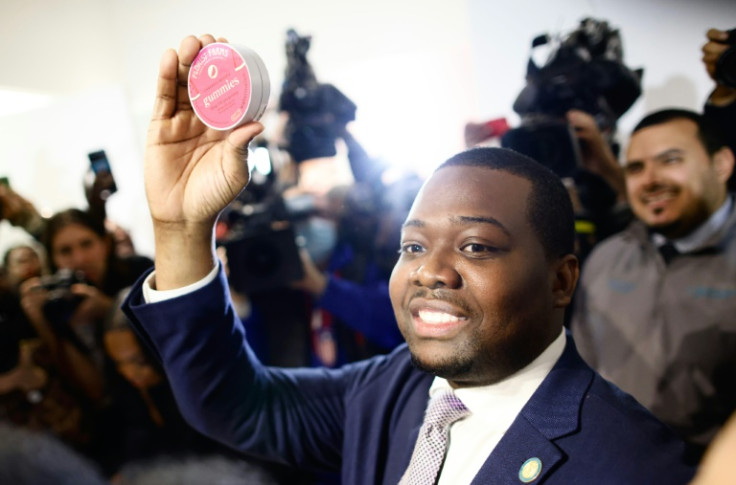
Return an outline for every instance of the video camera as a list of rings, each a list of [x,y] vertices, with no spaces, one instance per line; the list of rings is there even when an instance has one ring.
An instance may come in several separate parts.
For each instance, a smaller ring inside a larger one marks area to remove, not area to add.
[[[289,120],[285,129],[286,149],[296,163],[309,159],[336,156],[335,141],[344,132],[346,124],[355,119],[356,105],[333,85],[318,82],[312,68],[307,59],[307,53],[311,44],[311,36],[299,36],[295,30],[289,29],[287,33],[286,50],[287,66],[279,103],[279,110],[289,114]]]
[[[595,118],[601,131],[614,133],[617,119],[627,111],[640,95],[642,70],[632,70],[624,65],[622,45],[618,30],[611,28],[607,22],[586,18],[581,21],[578,28],[562,39],[551,38],[547,33],[539,36],[532,41],[532,50],[545,46],[550,47],[550,55],[541,66],[536,63],[532,51],[527,68],[527,83],[514,102],[513,108],[521,117],[521,126],[507,131],[501,139],[501,145],[528,155],[546,166],[562,177],[574,176],[581,165],[580,154],[575,134],[566,121],[565,114],[572,109],[578,109],[588,113]]]
[[[217,225],[217,244],[225,249],[228,262],[230,284],[239,292],[249,293],[280,288],[303,276],[296,231],[294,225],[313,214],[313,205],[307,204],[301,207],[287,203],[272,160],[269,145],[265,140],[258,140],[253,145],[253,150],[248,156],[252,167],[250,183],[220,215]]]
[[[268,195],[266,200],[257,202],[236,200],[224,215],[229,230],[220,243],[226,249],[229,271],[229,280],[234,289],[243,293],[269,290],[286,286],[289,282],[303,278],[303,269],[296,241],[297,237],[293,224],[298,215],[288,213],[282,195],[273,193]]]

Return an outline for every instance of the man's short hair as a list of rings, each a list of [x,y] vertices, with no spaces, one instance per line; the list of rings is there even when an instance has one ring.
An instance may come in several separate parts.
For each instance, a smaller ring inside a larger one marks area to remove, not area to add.
[[[569,195],[559,176],[546,167],[527,156],[509,149],[499,148],[479,147],[462,152],[452,157],[439,166],[436,170],[452,166],[464,166],[481,167],[506,172],[523,178],[529,181],[532,187],[528,198],[526,216],[544,249],[547,258],[555,258],[574,253],[575,238],[574,213]]]
[[[711,156],[727,145],[722,128],[716,123],[702,115],[696,112],[684,109],[664,109],[649,114],[642,119],[635,127],[631,135],[645,128],[681,119],[689,120],[696,124],[698,137],[707,152]]]

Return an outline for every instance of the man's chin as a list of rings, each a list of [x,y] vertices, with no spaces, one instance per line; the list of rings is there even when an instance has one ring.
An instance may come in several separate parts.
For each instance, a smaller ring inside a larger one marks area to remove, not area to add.
[[[436,356],[431,359],[424,358],[411,351],[411,359],[414,366],[418,369],[429,374],[444,378],[450,380],[461,378],[469,373],[472,368],[472,360],[464,361],[455,357],[444,358]]]

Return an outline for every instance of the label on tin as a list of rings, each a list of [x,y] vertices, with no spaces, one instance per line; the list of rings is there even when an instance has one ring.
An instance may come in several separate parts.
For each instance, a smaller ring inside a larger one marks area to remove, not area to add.
[[[228,129],[237,125],[243,118],[251,102],[251,74],[244,58],[235,48],[223,43],[214,43],[206,46],[200,51],[194,60],[190,70],[188,84],[190,100],[197,116],[207,125],[217,129]]]

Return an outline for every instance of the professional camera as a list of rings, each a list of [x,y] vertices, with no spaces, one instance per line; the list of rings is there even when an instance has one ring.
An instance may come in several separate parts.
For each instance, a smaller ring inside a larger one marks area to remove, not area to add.
[[[236,201],[227,214],[229,228],[227,234],[221,241],[221,245],[225,248],[228,260],[230,284],[239,292],[246,293],[269,290],[286,286],[290,282],[302,278],[303,271],[296,241],[297,237],[291,217],[286,211],[282,196],[274,194],[269,200],[257,203],[241,204]]]
[[[41,286],[48,291],[46,300],[43,305],[42,310],[45,317],[57,330],[66,328],[69,321],[84,297],[71,292],[71,286],[78,283],[88,284],[82,272],[65,269],[61,269],[53,275],[43,277],[41,281]]]
[[[285,137],[288,144],[285,148],[297,163],[312,158],[330,157],[336,155],[335,141],[344,132],[346,124],[355,119],[356,105],[333,85],[318,82],[313,70],[306,57],[311,43],[311,36],[300,36],[291,28],[287,33],[286,49],[287,65],[279,103],[279,110],[289,114],[289,120],[285,129]]]
[[[527,73],[527,84],[518,96],[512,108],[521,116],[521,126],[506,132],[501,140],[501,145],[528,155],[547,166],[562,177],[574,176],[581,164],[579,150],[574,133],[566,121],[565,114],[572,109],[578,109],[588,113],[595,118],[601,131],[614,134],[617,119],[625,113],[641,94],[641,84],[642,70],[631,70],[624,65],[622,46],[618,30],[611,28],[607,22],[586,18],[581,21],[578,28],[563,39],[553,38],[546,34],[536,37],[532,42],[533,53],[528,62]],[[534,61],[534,50],[543,46],[549,47],[550,53],[546,61],[540,66]]]
[[[734,88],[736,88],[736,28],[728,31],[729,35],[725,43],[730,46],[727,50],[723,52],[716,62],[714,77],[718,83]]]
[[[230,283],[238,292],[249,293],[285,287],[289,282],[302,278],[303,272],[294,225],[311,214],[312,206],[298,207],[287,203],[283,195],[283,188],[277,181],[276,168],[272,162],[268,145],[263,139],[254,143],[254,151],[249,157],[253,162],[254,168],[251,174],[251,182],[221,214],[217,224],[217,244],[225,249],[228,261]],[[259,165],[264,172],[258,170]]]

